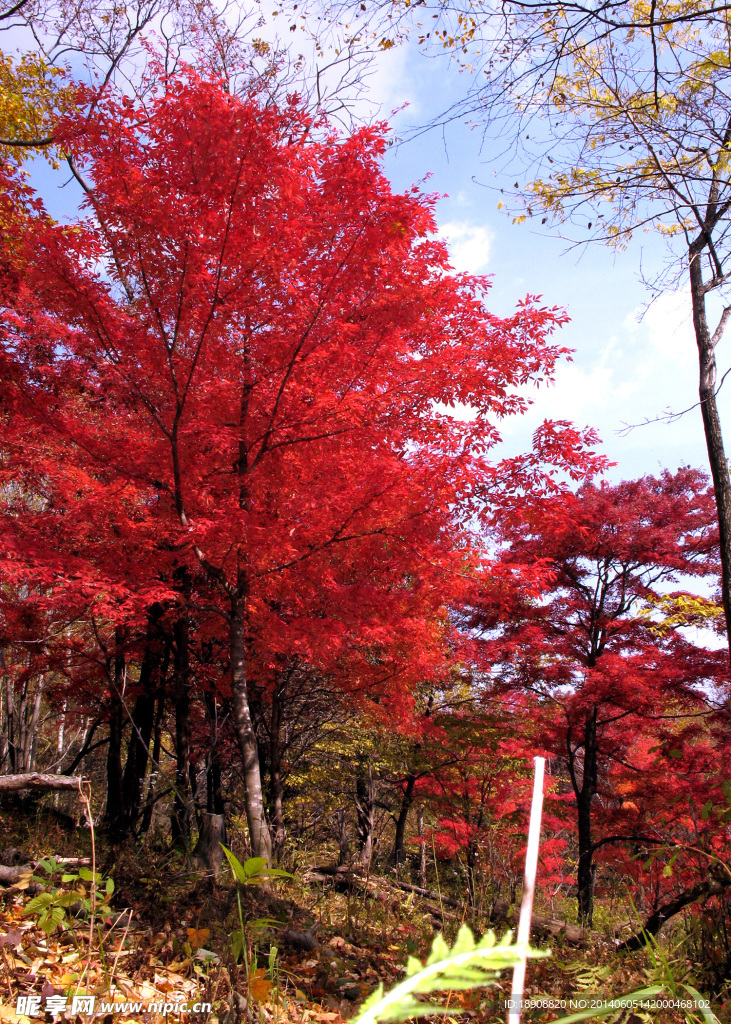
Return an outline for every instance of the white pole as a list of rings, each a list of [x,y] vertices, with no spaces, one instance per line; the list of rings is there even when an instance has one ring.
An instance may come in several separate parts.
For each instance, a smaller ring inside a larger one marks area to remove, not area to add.
[[[529,941],[537,867],[543,798],[543,784],[545,761],[544,757],[535,757],[534,777],[524,881],[517,939],[518,944],[527,945]],[[524,959],[514,967],[508,1024],[520,1024],[526,968],[526,960]]]

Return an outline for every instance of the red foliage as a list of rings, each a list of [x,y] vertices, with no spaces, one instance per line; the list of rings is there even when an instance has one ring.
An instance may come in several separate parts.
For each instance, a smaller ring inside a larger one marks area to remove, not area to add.
[[[697,607],[670,589],[701,579],[717,582],[718,554],[713,497],[704,475],[688,469],[612,486],[585,485],[573,496],[562,495],[535,507],[523,521],[504,521],[502,564],[515,575],[512,589],[503,575],[500,586],[477,601],[467,622],[484,633],[483,658],[498,669],[503,688],[531,694],[538,740],[564,768],[575,802],[579,846],[578,879],[580,916],[591,919],[595,853],[601,849],[603,858],[619,843],[637,849],[655,819],[672,807],[683,816],[690,803],[704,803],[716,783],[708,769],[724,738],[709,734],[714,709],[724,703],[727,681],[722,653],[707,649],[686,626],[697,624],[698,616],[670,615],[672,608]],[[531,565],[540,565],[551,577],[550,587],[537,599],[522,582]],[[675,771],[687,759],[697,770]]]
[[[484,307],[485,279],[450,274],[445,246],[434,238],[433,201],[416,191],[394,195],[378,164],[386,144],[382,128],[363,129],[348,139],[329,134],[293,104],[281,110],[227,94],[218,83],[188,74],[161,78],[144,102],[107,96],[90,117],[65,124],[68,149],[88,181],[87,218],[64,226],[17,202],[0,254],[9,282],[2,297],[0,400],[11,415],[4,441],[2,543],[5,584],[36,587],[36,606],[104,623],[111,650],[141,634],[153,602],[199,610],[228,632],[234,716],[244,763],[258,772],[246,694],[248,672],[264,683],[281,653],[339,673],[355,691],[379,687],[402,708],[412,680],[441,673],[445,660],[443,607],[463,589],[476,503],[500,484],[504,501],[549,482],[538,466],[545,455],[580,472],[601,464],[566,425],[548,425],[537,443],[539,452],[513,473],[488,466],[484,454],[498,438],[496,420],[524,409],[520,384],[549,376],[562,350],[548,339],[564,315],[529,298],[510,318],[498,319]],[[469,422],[441,412],[457,402],[473,408]],[[9,632],[17,609],[6,607]]]

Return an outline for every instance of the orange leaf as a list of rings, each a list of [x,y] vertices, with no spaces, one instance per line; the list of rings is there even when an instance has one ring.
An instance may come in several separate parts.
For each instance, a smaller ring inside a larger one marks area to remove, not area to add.
[[[266,978],[264,969],[259,969],[251,975],[249,982],[249,988],[252,998],[259,1002],[264,1002],[268,1000],[271,989],[271,984],[270,979]]]
[[[198,948],[204,945],[211,933],[209,928],[198,929],[192,928],[187,928],[187,937],[191,947]]]

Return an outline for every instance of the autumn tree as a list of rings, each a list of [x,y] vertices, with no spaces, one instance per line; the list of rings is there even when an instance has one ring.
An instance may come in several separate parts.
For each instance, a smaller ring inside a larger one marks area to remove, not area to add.
[[[313,139],[313,120],[294,102],[282,109],[235,97],[192,72],[169,78],[160,71],[144,102],[109,96],[98,102],[94,118],[71,118],[59,129],[86,190],[88,217],[71,227],[54,224],[27,202],[2,253],[12,282],[3,299],[4,402],[14,413],[5,441],[7,479],[49,496],[33,515],[4,514],[5,544],[14,578],[32,574],[66,602],[73,593],[96,604],[117,629],[140,628],[156,601],[217,618],[226,631],[232,709],[244,771],[247,815],[253,851],[268,858],[271,849],[249,693],[250,676],[282,652],[319,668],[340,664],[373,691],[389,692],[396,708],[413,680],[438,670],[444,656],[439,610],[464,573],[475,483],[488,472],[484,451],[497,438],[496,421],[525,407],[517,385],[549,375],[561,350],[547,339],[562,315],[529,302],[501,321],[483,305],[484,280],[450,274],[444,244],[428,238],[434,227],[431,202],[414,191],[394,196],[378,165],[385,143],[380,129]],[[593,469],[601,462],[581,448],[587,438],[552,424],[546,428],[555,457]],[[467,424],[438,410],[458,401],[472,405],[475,418]]]
[[[466,624],[485,631],[485,656],[508,690],[533,694],[541,742],[564,764],[574,796],[578,844],[578,905],[580,921],[592,923],[595,853],[620,835],[605,822],[602,836],[595,833],[601,807],[615,798],[611,786],[618,765],[642,772],[641,760],[633,767],[634,735],[639,731],[663,747],[663,728],[672,731],[685,716],[708,716],[724,699],[727,676],[717,652],[706,650],[683,632],[681,619],[675,628],[657,629],[655,613],[664,592],[705,578],[712,583],[718,566],[713,501],[704,475],[687,469],[617,485],[584,485],[574,496],[557,498],[538,509],[521,524],[506,524],[501,532],[506,544],[503,563],[516,569],[519,582],[525,565],[541,561],[553,577],[540,599],[518,584],[512,605],[504,581],[475,606]]]

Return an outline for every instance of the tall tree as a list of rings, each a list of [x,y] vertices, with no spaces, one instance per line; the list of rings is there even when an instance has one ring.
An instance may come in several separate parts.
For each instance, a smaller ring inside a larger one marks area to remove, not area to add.
[[[550,374],[561,351],[547,337],[563,316],[530,300],[504,321],[489,314],[482,301],[485,280],[449,274],[446,248],[428,237],[434,229],[432,203],[414,191],[394,196],[378,165],[386,143],[379,129],[314,140],[312,120],[294,103],[281,110],[229,95],[219,84],[190,74],[167,78],[161,69],[144,102],[106,97],[91,118],[71,119],[61,130],[87,196],[88,218],[71,227],[57,225],[32,210],[11,217],[2,254],[14,283],[3,298],[4,397],[16,414],[7,440],[8,476],[54,497],[37,515],[3,519],[14,573],[33,572],[100,601],[117,626],[122,613],[142,627],[155,600],[187,607],[199,598],[226,624],[233,714],[244,771],[248,823],[254,852],[269,858],[271,850],[248,686],[250,670],[284,651],[322,667],[344,655],[363,686],[407,693],[409,681],[435,671],[444,655],[438,609],[464,576],[475,489],[481,478],[495,479],[483,453],[498,436],[495,421],[525,407],[517,386]],[[574,432],[551,424],[545,431],[555,456],[589,469],[600,464]],[[438,411],[458,401],[472,405],[475,419],[468,423]],[[174,583],[182,571],[195,582],[190,596]],[[32,430],[43,453],[27,445]]]
[[[680,618],[675,629],[658,629],[655,611],[664,589],[704,577],[713,582],[718,568],[713,500],[703,474],[688,469],[618,485],[585,485],[573,496],[550,501],[520,525],[504,524],[502,535],[507,544],[502,558],[521,578],[523,567],[539,560],[549,569],[553,580],[538,600],[519,584],[512,608],[502,588],[475,608],[469,624],[486,629],[485,656],[502,667],[504,685],[534,693],[542,725],[542,742],[565,764],[575,801],[578,847],[578,908],[581,921],[592,923],[595,851],[606,846],[608,833],[597,838],[595,827],[598,805],[611,797],[611,766],[631,762],[633,738],[638,729],[659,738],[663,721],[674,723],[685,714],[709,714],[727,684],[728,675],[716,652],[708,651],[683,634]],[[488,635],[503,618],[497,635]]]

